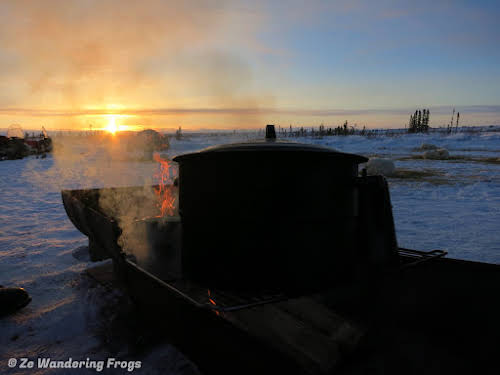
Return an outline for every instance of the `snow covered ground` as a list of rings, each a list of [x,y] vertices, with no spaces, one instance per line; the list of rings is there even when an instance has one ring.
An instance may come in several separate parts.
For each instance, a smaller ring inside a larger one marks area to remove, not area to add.
[[[130,161],[98,145],[91,145],[75,137],[71,144],[67,144],[45,159],[30,158],[0,162],[0,284],[6,286],[23,286],[33,297],[32,303],[18,313],[0,320],[0,373],[27,373],[17,368],[9,369],[6,362],[10,358],[28,357],[35,360],[39,357],[58,359],[98,360],[113,356],[121,360],[142,361],[142,368],[133,372],[152,374],[181,374],[196,373],[196,368],[168,343],[140,348],[142,340],[134,330],[133,313],[126,315],[127,303],[121,293],[109,291],[86,277],[83,272],[89,265],[86,238],[73,227],[66,215],[60,197],[60,189],[151,184],[158,165],[154,162]],[[341,151],[395,159],[397,169],[406,173],[389,180],[399,246],[422,250],[446,249],[452,257],[500,264],[500,133],[442,135],[438,134],[367,138],[362,136],[311,138],[294,138],[298,141],[327,145]],[[215,144],[246,140],[249,135],[225,135],[214,137],[188,136],[182,140],[172,140],[170,156],[203,148]],[[421,151],[413,151],[424,143],[433,144],[450,150],[451,160],[427,160],[419,158]],[[29,372],[38,374],[51,373],[55,370],[34,369]]]

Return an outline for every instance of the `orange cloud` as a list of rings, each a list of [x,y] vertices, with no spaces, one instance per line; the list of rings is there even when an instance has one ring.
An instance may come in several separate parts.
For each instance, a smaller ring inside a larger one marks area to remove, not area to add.
[[[31,107],[37,115],[65,115],[54,109],[65,108],[78,112],[80,108],[93,108],[104,109],[110,103],[118,103],[125,107],[204,105],[211,106],[260,105],[258,97],[251,89],[253,76],[250,68],[242,58],[225,48],[222,40],[232,27],[236,27],[235,13],[227,10],[225,1],[212,2],[198,1],[183,2],[158,0],[136,1],[113,0],[101,1],[75,1],[51,0],[38,2],[26,0],[12,1],[7,0],[0,3],[0,86],[0,91],[9,92],[0,96],[0,107]],[[247,26],[243,33],[250,34]]]

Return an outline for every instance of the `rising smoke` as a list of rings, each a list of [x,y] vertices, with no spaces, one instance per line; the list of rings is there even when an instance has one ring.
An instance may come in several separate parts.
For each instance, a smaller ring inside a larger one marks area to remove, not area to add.
[[[117,104],[131,110],[133,124],[177,127],[179,122],[196,126],[217,125],[217,121],[195,111],[185,115],[163,112],[152,115],[143,115],[133,109],[178,108],[252,108],[254,113],[243,121],[255,123],[259,120],[258,107],[269,107],[273,97],[255,87],[252,71],[245,58],[228,45],[231,38],[236,38],[241,45],[254,43],[253,29],[259,27],[259,17],[232,9],[237,3],[195,1],[185,2],[161,0],[129,1],[125,0],[87,1],[51,0],[40,2],[26,0],[12,1],[0,1],[0,44],[3,48],[0,63],[0,81],[7,85],[9,94],[0,98],[0,109],[23,108],[26,116],[39,116],[38,110],[59,110],[63,115],[55,116],[43,115],[43,119],[53,127],[66,128],[88,125],[100,119],[85,115],[85,110],[106,109],[109,104]],[[229,111],[217,118],[219,124],[241,125],[241,114]]]

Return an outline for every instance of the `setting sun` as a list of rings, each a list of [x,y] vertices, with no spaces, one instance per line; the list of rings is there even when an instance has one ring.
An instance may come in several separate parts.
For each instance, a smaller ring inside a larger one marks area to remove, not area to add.
[[[112,115],[110,115],[108,124],[106,128],[107,131],[113,134],[115,134],[118,129],[118,127],[116,123],[116,116]]]

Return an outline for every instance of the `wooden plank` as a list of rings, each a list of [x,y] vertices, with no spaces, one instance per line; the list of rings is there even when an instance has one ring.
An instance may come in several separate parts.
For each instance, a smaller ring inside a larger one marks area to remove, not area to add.
[[[325,374],[330,372],[338,365],[345,350],[354,348],[362,335],[361,329],[310,298],[303,297],[287,301],[255,307],[224,314],[224,318],[253,337],[257,338],[265,344],[282,353],[297,365],[304,373],[315,374]]]
[[[346,319],[341,316],[311,297],[303,297],[280,302],[279,307],[318,331],[326,335],[338,343],[342,351],[350,351],[356,347],[363,335],[363,331],[361,327]]]

